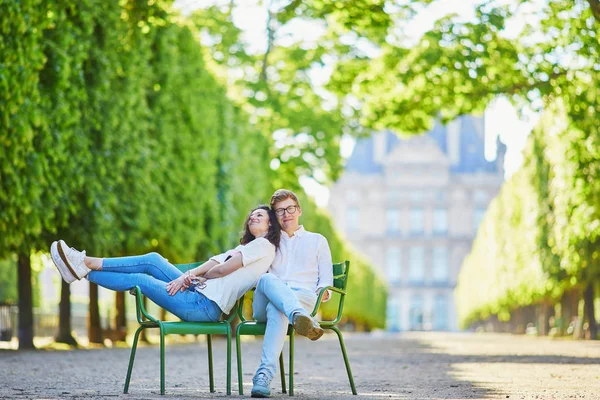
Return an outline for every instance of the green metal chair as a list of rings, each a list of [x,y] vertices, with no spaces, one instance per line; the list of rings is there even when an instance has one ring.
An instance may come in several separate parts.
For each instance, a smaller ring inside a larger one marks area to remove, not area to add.
[[[127,394],[129,386],[138,340],[140,335],[143,330],[153,328],[158,328],[160,333],[160,366],[161,394],[165,394],[165,335],[172,334],[207,334],[207,339],[210,392],[214,392],[214,383],[212,353],[212,340],[211,335],[216,334],[222,334],[227,335],[227,395],[231,395],[231,322],[236,314],[235,306],[227,319],[217,322],[189,322],[181,321],[177,322],[165,321],[161,321],[148,314],[143,304],[141,289],[137,286],[130,290],[130,293],[136,297],[136,306],[137,320],[140,325],[135,334],[131,352],[129,364],[123,392]],[[204,262],[197,262],[188,264],[175,264],[176,267],[183,272],[201,265]]]
[[[332,330],[337,334],[345,364],[351,389],[353,394],[357,394],[342,334],[337,325],[341,319],[342,315],[347,283],[350,261],[333,264],[334,286],[330,286],[323,289],[319,294],[314,308],[311,315],[315,316],[319,308],[323,295],[327,289],[340,294],[338,306],[337,317],[331,321],[319,321],[322,328]],[[266,327],[266,323],[246,319],[243,315],[243,306],[244,296],[238,301],[238,315],[242,321],[238,326],[236,332],[236,344],[238,375],[238,384],[239,394],[243,396],[243,389],[241,349],[241,343],[240,336],[245,335],[264,335]],[[289,395],[293,397],[294,357],[294,329],[292,325],[289,325],[287,334],[290,340],[289,367]],[[285,374],[284,370],[283,353],[282,353],[279,360],[282,389],[282,393],[286,393]]]

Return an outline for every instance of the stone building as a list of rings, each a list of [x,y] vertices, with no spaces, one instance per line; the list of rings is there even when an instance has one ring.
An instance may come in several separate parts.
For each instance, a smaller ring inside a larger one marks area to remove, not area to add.
[[[389,284],[389,295],[387,311],[387,329],[393,331],[420,330],[457,330],[453,293],[462,262],[469,252],[479,224],[490,202],[498,192],[503,181],[503,169],[505,146],[498,142],[496,161],[487,161],[484,156],[485,138],[483,117],[463,116],[445,126],[437,124],[429,133],[403,140],[390,132],[377,133],[368,138],[358,140],[341,178],[332,186],[328,207],[338,228],[343,232],[353,245],[379,267]]]

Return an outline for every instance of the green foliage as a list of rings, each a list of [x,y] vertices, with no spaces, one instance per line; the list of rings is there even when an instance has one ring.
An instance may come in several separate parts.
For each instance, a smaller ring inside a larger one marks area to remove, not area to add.
[[[83,0],[79,2],[57,1],[0,2],[0,160],[0,257],[47,251],[50,242],[60,237],[91,255],[110,256],[158,251],[174,262],[185,262],[206,257],[238,243],[241,226],[251,208],[267,201],[274,188],[286,185],[298,191],[298,174],[309,174],[315,167],[334,177],[340,171],[338,138],[343,125],[339,111],[322,109],[322,100],[308,89],[310,82],[270,97],[268,108],[261,105],[261,96],[239,97],[232,103],[226,89],[206,66],[204,50],[198,43],[198,27],[204,29],[204,22],[212,34],[224,29],[223,45],[236,46],[240,37],[231,34],[229,20],[194,17],[194,25],[159,2]],[[292,66],[311,52],[298,47],[271,52],[273,63]],[[351,258],[331,227],[331,221],[313,209],[314,219],[322,225],[340,259]],[[382,317],[369,315],[357,304],[347,315],[376,326]],[[276,88],[276,81],[249,80],[248,87],[255,93]],[[305,74],[312,61],[298,69],[281,69],[282,80]],[[369,266],[354,266],[355,279],[371,280]],[[0,280],[15,279],[9,263],[0,264]],[[231,54],[247,63],[258,60],[241,50]],[[277,147],[270,135],[275,131],[282,132],[284,146]],[[280,169],[274,172],[269,164],[274,156],[282,161]],[[300,147],[285,141],[290,138],[302,139]],[[14,292],[3,290],[2,296],[14,300]],[[32,257],[32,269],[37,269],[36,257]],[[385,299],[379,310],[384,313]],[[219,12],[206,15],[220,17]]]
[[[325,183],[337,178],[341,171],[341,159],[339,149],[339,141],[342,133],[348,130],[339,105],[332,102],[322,96],[310,76],[311,70],[323,65],[327,53],[324,49],[305,48],[300,42],[280,47],[275,39],[276,31],[284,29],[285,21],[278,21],[279,14],[270,12],[269,19],[268,47],[264,54],[250,53],[242,39],[240,29],[233,24],[231,7],[223,9],[214,6],[195,11],[191,18],[205,38],[204,43],[211,55],[210,67],[228,86],[230,96],[251,116],[251,120],[275,145],[270,147],[270,157],[277,172],[275,187],[285,187],[297,184],[297,176],[311,176],[321,182]]]
[[[17,278],[16,257],[12,256],[0,261],[0,304],[5,303],[9,303],[16,304],[18,299],[17,286]]]
[[[524,166],[503,187],[501,193],[492,203],[480,228],[472,250],[462,267],[456,292],[458,315],[463,327],[495,313],[506,320],[513,309],[549,300],[556,303],[567,289],[584,289],[588,283],[598,281],[600,277],[600,244],[599,240],[600,208],[598,180],[600,168],[600,132],[594,126],[583,132],[577,127],[581,122],[568,115],[562,101],[557,101],[547,112],[530,137],[526,148]]]

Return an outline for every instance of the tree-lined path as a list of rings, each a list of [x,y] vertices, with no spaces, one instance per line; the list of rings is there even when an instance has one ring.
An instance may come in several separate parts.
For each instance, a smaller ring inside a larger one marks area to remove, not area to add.
[[[297,342],[295,385],[295,398],[375,399],[470,399],[474,398],[531,399],[596,399],[600,390],[600,343],[579,341],[541,339],[532,337],[488,334],[411,333],[396,335],[347,334],[347,344],[359,396],[351,396],[337,342],[330,334],[314,344],[300,337]],[[205,343],[171,344],[167,349],[167,391],[164,397],[159,394],[158,347],[143,347],[138,352],[129,395],[122,395],[122,388],[129,352],[126,348],[96,350],[0,352],[0,398],[40,399],[67,398],[122,398],[126,399],[169,398],[225,398],[224,340],[217,340],[215,352],[216,394],[208,392],[208,375]],[[244,387],[248,398],[252,375],[257,365],[260,352],[260,341],[244,342]],[[275,381],[272,386],[274,397],[285,399]],[[234,361],[233,370],[234,389],[237,376]],[[242,398],[234,392],[231,398]]]

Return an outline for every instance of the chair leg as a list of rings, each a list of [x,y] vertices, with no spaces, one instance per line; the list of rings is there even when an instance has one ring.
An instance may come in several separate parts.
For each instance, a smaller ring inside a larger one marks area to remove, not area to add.
[[[283,350],[279,358],[281,381],[282,389],[282,393],[285,394],[286,392],[285,373],[283,355]]]
[[[229,325],[227,325],[227,379],[227,395],[231,395],[231,329]]]
[[[128,393],[128,391],[131,375],[135,357],[137,346],[138,341],[140,334],[144,329],[144,326],[140,326],[135,333],[132,347],[131,351],[129,364],[123,393]]]
[[[160,330],[160,381],[161,395],[164,395],[165,391],[165,335],[161,325]]]
[[[213,363],[212,350],[212,338],[210,334],[207,334],[207,341],[208,355],[209,377],[209,382],[210,392],[213,393],[215,392],[214,387]]]
[[[294,395],[294,389],[293,385],[294,377],[294,349],[295,333],[293,330],[291,336],[290,334],[289,365],[289,395],[292,396]]]
[[[346,350],[342,334],[338,328],[334,326],[333,325],[330,329],[334,330],[336,333],[338,337],[343,356],[349,380],[353,395],[357,395],[357,393],[354,382],[353,377],[351,370],[350,364],[348,359]]]
[[[241,324],[239,324],[236,333],[236,352],[238,375],[238,389],[239,395],[243,395],[243,377],[242,364],[241,345],[241,341],[240,330]]]

